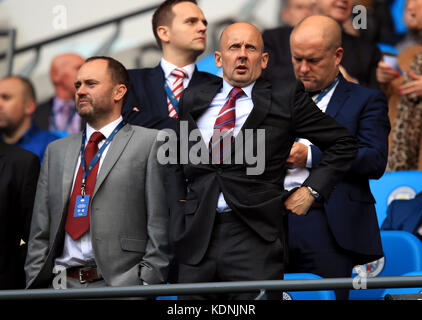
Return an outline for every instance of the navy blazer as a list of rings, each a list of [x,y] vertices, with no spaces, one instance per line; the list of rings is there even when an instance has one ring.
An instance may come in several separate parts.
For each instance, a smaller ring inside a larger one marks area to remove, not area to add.
[[[410,200],[396,200],[392,201],[388,208],[387,212],[387,216],[382,225],[381,230],[401,230],[409,232],[420,237],[422,237],[417,233],[419,227],[422,223],[422,196],[420,196]]]
[[[383,255],[376,213],[374,205],[375,201],[369,186],[369,179],[378,179],[384,174],[388,155],[388,137],[390,129],[390,124],[388,116],[388,106],[386,96],[379,90],[371,89],[346,81],[339,72],[339,81],[325,112],[348,129],[350,133],[358,138],[359,145],[358,154],[351,168],[333,191],[330,197],[325,204],[325,209],[330,228],[340,246],[356,253],[356,264],[362,264],[378,259]],[[312,167],[316,166],[320,161],[322,153],[316,146],[311,146],[312,158]]]
[[[160,65],[154,68],[134,69],[128,71],[131,83],[131,88],[128,93],[127,99],[123,107],[122,112],[123,118],[128,122],[135,125],[158,129],[170,128],[176,130],[177,120],[168,116],[167,95],[164,86],[164,73]],[[194,86],[216,78],[216,76],[205,72],[199,72],[196,67],[188,87]],[[139,111],[134,110],[135,106]]]

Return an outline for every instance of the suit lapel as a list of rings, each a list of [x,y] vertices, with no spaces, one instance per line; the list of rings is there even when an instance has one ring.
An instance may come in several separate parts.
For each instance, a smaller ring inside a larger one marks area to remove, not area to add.
[[[347,81],[343,78],[343,77],[340,72],[339,75],[339,82],[331,98],[326,110],[326,114],[330,115],[331,117],[335,118],[339,111],[345,104],[350,95],[350,88]]]
[[[106,178],[117,161],[120,157],[130,138],[132,136],[133,132],[132,126],[130,124],[126,124],[116,135],[110,145],[106,155],[104,159],[97,177],[95,188],[92,197],[94,198],[96,193]]]
[[[222,86],[222,79],[217,79],[219,80],[211,82],[206,86],[202,86],[199,92],[194,95],[194,99],[193,103],[188,103],[188,105],[191,108],[187,110],[187,114],[191,115],[190,120],[194,121],[209,107],[213,99],[217,94],[220,90]],[[196,128],[196,121],[195,126]]]
[[[151,106],[155,109],[157,113],[165,117],[169,116],[168,115],[168,108],[162,108],[159,106],[167,106],[167,98],[164,86],[165,77],[164,79],[164,73],[160,65],[159,65],[150,71],[147,77],[146,86],[148,89],[146,93],[150,95],[151,101]]]
[[[63,172],[62,189],[63,190],[62,197],[62,203],[65,205],[70,198],[72,185],[75,172],[78,168],[76,168],[77,163],[80,152],[82,137],[82,133],[78,133],[71,137],[71,141],[70,141],[66,151],[63,168]]]
[[[270,109],[271,103],[271,83],[267,81],[260,77],[256,82],[253,88],[252,93],[253,108],[241,129],[241,133],[243,134],[243,138],[245,139],[243,144],[237,143],[239,144],[232,144],[232,156],[242,153],[246,140],[245,129],[254,129],[258,128],[261,123],[266,117]],[[250,140],[254,135],[249,136]]]

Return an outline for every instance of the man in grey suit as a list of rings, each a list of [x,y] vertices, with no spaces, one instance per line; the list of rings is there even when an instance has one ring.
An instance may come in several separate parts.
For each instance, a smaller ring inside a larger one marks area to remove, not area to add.
[[[80,68],[75,84],[76,92],[75,96],[77,112],[87,123],[84,131],[59,140],[49,145],[45,155],[37,188],[25,267],[27,288],[51,287],[61,283],[57,281],[59,275],[65,274],[67,288],[76,288],[114,286],[127,286],[162,283],[166,281],[170,256],[167,236],[168,220],[168,211],[165,206],[161,167],[157,163],[158,138],[160,131],[133,126],[122,121],[121,110],[129,85],[129,78],[123,65],[110,57],[92,57]],[[88,148],[95,151],[89,156]],[[95,137],[102,137],[94,142]]]

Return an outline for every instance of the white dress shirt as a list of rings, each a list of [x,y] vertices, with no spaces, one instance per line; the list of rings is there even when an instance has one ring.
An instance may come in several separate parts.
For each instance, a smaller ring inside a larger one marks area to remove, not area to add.
[[[297,143],[299,142],[307,146],[308,150],[306,166],[305,168],[300,168],[288,169],[286,175],[284,183],[284,187],[286,190],[290,190],[296,187],[300,187],[310,174],[309,169],[312,168],[312,158],[311,145],[312,145],[310,141],[306,139],[298,139]],[[320,110],[325,113],[325,112],[333,94],[338,84],[338,82],[317,104]],[[315,99],[315,96],[311,98]]]
[[[55,259],[55,265],[60,265],[66,268],[78,266],[96,266],[92,245],[90,233],[90,230],[89,230],[78,239],[74,241],[66,232],[65,237],[64,246],[62,256]],[[98,145],[99,150],[100,149],[112,132],[122,120],[120,116],[118,119],[108,124],[99,130],[105,137]],[[110,143],[105,149],[100,158],[97,176],[100,171],[104,159],[110,146]],[[86,141],[88,141],[92,134],[97,131],[87,124],[86,127],[86,134],[87,138]],[[79,155],[73,180],[72,191],[74,186],[81,159],[80,155]]]
[[[214,126],[216,120],[221,109],[227,100],[233,87],[223,79],[223,86],[220,92],[213,99],[209,107],[197,121],[197,125],[207,146],[213,134]],[[233,133],[233,136],[236,137],[249,115],[253,108],[252,95],[252,90],[255,82],[246,87],[243,87],[244,94],[236,99],[236,116],[235,125]],[[220,193],[218,201],[217,210],[219,212],[231,211],[227,204],[222,193]]]
[[[195,64],[193,63],[180,68],[167,61],[163,58],[162,58],[160,63],[162,70],[163,68],[164,76],[169,87],[170,88],[172,88],[173,84],[176,79],[176,77],[175,76],[171,74],[174,69],[179,68],[177,69],[182,69],[186,72],[187,76],[183,80],[183,88],[185,88],[188,86],[191,79],[195,70]]]

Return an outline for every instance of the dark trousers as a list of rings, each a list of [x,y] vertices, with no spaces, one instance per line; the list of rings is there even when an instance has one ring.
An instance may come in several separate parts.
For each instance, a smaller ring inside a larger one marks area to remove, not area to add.
[[[293,273],[312,273],[327,278],[351,277],[353,267],[353,253],[343,249],[338,245],[329,227],[324,209],[311,209],[306,216],[289,215],[288,220],[289,263],[286,272]],[[335,290],[337,300],[347,300],[349,295],[349,290],[345,289]]]
[[[212,236],[206,255],[200,263],[196,265],[179,264],[179,283],[219,282],[234,281],[263,280],[281,280],[284,266],[283,261],[283,250],[281,241],[278,239],[271,243],[264,240],[260,237],[232,213],[216,213],[216,221],[214,225]],[[255,299],[260,293],[256,292],[219,294],[180,296],[180,300],[207,299],[246,300]],[[282,291],[278,292],[267,292],[268,299],[282,299]]]

